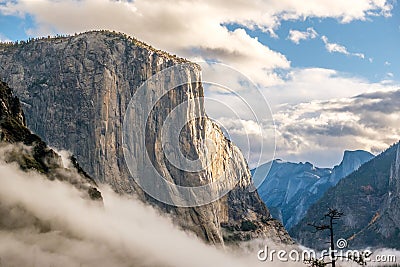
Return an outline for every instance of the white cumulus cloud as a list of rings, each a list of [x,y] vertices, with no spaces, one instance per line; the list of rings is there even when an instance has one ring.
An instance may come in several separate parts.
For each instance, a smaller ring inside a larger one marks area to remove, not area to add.
[[[326,50],[330,53],[335,53],[333,52],[340,53],[346,55],[358,57],[362,59],[366,58],[364,57],[366,56],[362,53],[350,53],[345,46],[341,45],[337,43],[331,43],[326,36],[322,36],[321,39],[324,42]]]
[[[288,73],[284,83],[262,89],[262,93],[271,106],[275,123],[276,135],[276,157],[288,160],[299,161],[309,161],[321,166],[332,166],[338,164],[345,149],[363,149],[376,153],[387,147],[400,138],[400,132],[396,123],[400,118],[400,113],[398,107],[400,85],[389,81],[373,82],[357,77],[350,77],[346,74],[329,69],[317,68],[295,69]],[[227,113],[220,114],[218,106],[207,108],[207,112],[210,116],[218,121],[229,134],[230,138],[241,148],[248,160],[251,167],[256,166],[260,157],[262,163],[271,160],[271,150],[275,148],[272,143],[274,136],[271,121],[256,120],[252,123],[250,118],[241,119]],[[221,93],[214,91],[208,97],[222,101],[233,110],[241,110],[240,99],[232,94]],[[243,92],[238,93],[246,99],[251,98]],[[255,111],[260,107],[250,105]],[[263,150],[259,150],[262,143],[264,145]],[[249,147],[250,140],[253,145]]]
[[[290,30],[287,38],[296,44],[299,44],[301,40],[314,39],[318,36],[318,33],[311,27],[306,30],[307,31]]]
[[[367,93],[350,98],[335,99],[326,101],[314,101],[291,106],[276,113],[274,117],[277,125],[278,139],[278,153],[284,158],[291,160],[316,162],[324,166],[332,166],[340,160],[341,153],[346,149],[363,149],[375,153],[379,153],[400,139],[400,131],[397,125],[400,118],[400,109],[396,103],[400,97],[400,87],[396,90]]]

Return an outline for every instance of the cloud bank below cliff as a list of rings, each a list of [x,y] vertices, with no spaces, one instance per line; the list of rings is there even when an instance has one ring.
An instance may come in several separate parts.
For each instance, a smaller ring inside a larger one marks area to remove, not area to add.
[[[20,171],[18,166],[0,163],[0,266],[55,266],[59,267],[92,266],[106,267],[113,266],[172,266],[176,267],[199,266],[244,266],[248,267],[255,266],[305,266],[300,262],[281,262],[277,260],[262,262],[257,260],[257,251],[266,245],[271,249],[271,243],[261,240],[245,244],[240,251],[235,249],[222,250],[205,244],[194,236],[177,229],[170,220],[152,208],[134,199],[125,198],[115,194],[108,188],[101,188],[104,199],[104,206],[81,198],[81,193],[69,184],[49,180],[34,172],[28,173]],[[377,254],[399,255],[399,252],[392,250],[377,250]],[[291,247],[279,247],[289,252]]]
[[[96,203],[82,199],[80,192],[69,185],[58,181],[50,181],[36,173],[26,173],[19,170],[17,166],[0,163],[0,257],[2,266],[154,266],[253,266],[258,264],[256,254],[241,257],[205,244],[195,237],[176,228],[168,218],[162,216],[151,207],[145,205],[134,199],[128,199],[117,195],[107,188],[102,188],[104,199],[104,207]]]

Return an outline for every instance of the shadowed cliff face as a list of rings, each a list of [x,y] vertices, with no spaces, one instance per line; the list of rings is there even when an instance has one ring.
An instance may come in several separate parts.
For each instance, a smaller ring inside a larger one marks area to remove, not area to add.
[[[268,211],[256,192],[250,193],[248,189],[251,185],[251,177],[247,164],[238,148],[225,139],[220,129],[205,116],[203,102],[196,101],[187,114],[197,113],[202,114],[202,119],[188,121],[180,135],[180,149],[190,158],[199,159],[205,169],[199,172],[189,173],[173,167],[165,157],[157,142],[157,137],[167,116],[175,107],[189,99],[195,99],[203,95],[201,82],[190,82],[199,79],[200,71],[198,65],[190,64],[186,72],[188,83],[172,90],[156,104],[146,125],[135,131],[146,131],[149,147],[138,147],[137,162],[141,162],[145,149],[151,157],[154,167],[171,181],[177,185],[194,186],[206,184],[217,179],[221,173],[226,173],[231,184],[236,184],[235,188],[223,198],[210,204],[192,208],[178,208],[166,205],[155,200],[145,194],[132,179],[125,163],[122,146],[122,125],[126,109],[131,98],[142,83],[156,73],[184,61],[121,35],[107,32],[91,32],[72,37],[40,40],[15,46],[0,46],[0,75],[14,88],[17,95],[21,98],[29,127],[51,145],[57,148],[71,151],[84,170],[100,182],[110,184],[117,192],[138,195],[140,199],[154,204],[175,215],[176,220],[183,228],[192,230],[199,236],[212,243],[223,243],[223,239],[231,241],[246,240],[258,237],[269,237],[278,241],[291,242],[290,238],[279,223],[271,219]],[[213,141],[215,154],[206,154],[207,147],[203,146],[205,138]],[[212,164],[208,164],[212,155]],[[152,92],[147,92],[150,98]]]
[[[8,163],[15,163],[23,170],[28,172],[32,170],[43,174],[51,180],[57,179],[72,184],[79,189],[87,193],[86,196],[94,200],[102,200],[101,193],[96,189],[97,185],[80,167],[72,156],[70,166],[64,166],[60,155],[48,147],[45,142],[40,139],[37,135],[31,133],[25,124],[25,118],[18,98],[13,95],[11,89],[4,83],[0,81],[0,148],[1,152],[0,157],[0,161]]]

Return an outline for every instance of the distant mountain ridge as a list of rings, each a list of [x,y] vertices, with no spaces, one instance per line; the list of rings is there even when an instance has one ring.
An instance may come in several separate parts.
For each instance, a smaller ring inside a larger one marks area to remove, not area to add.
[[[263,165],[257,168],[271,168],[262,185],[258,188],[259,194],[270,210],[272,216],[277,219],[281,220],[287,229],[291,228],[303,218],[310,206],[321,198],[327,190],[338,183],[343,178],[359,168],[364,163],[370,160],[375,156],[370,153],[359,149],[355,151],[345,151],[342,161],[340,164],[332,168],[319,168],[308,162],[304,163],[298,163],[286,162],[279,159]],[[255,168],[251,173],[256,175]],[[266,173],[262,171],[259,173]]]
[[[397,143],[370,161],[363,165],[356,171],[340,181],[337,185],[329,189],[324,196],[309,209],[306,215],[295,227],[291,228],[290,232],[295,239],[300,243],[309,247],[322,248],[322,244],[326,241],[327,236],[322,233],[312,233],[308,223],[318,222],[328,207],[335,208],[344,213],[344,216],[339,220],[335,226],[335,236],[338,238],[343,238],[347,239],[349,249],[368,247],[380,247],[400,249],[400,145]]]

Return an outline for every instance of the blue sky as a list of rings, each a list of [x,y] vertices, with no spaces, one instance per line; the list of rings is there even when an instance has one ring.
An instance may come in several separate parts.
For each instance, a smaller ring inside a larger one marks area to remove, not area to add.
[[[248,77],[257,84],[271,107],[276,125],[276,157],[294,161],[310,161],[320,166],[331,166],[338,163],[345,149],[362,149],[378,153],[400,138],[398,127],[399,114],[394,104],[392,112],[374,109],[375,114],[370,114],[369,105],[365,99],[370,99],[369,94],[378,92],[379,97],[375,102],[398,95],[389,93],[400,89],[400,55],[398,48],[400,41],[400,7],[396,1],[376,0],[339,1],[321,0],[311,0],[306,3],[293,0],[242,0],[230,1],[222,0],[186,1],[146,0],[127,1],[123,0],[68,0],[64,1],[48,0],[35,1],[23,0],[6,1],[0,0],[0,40],[21,40],[32,37],[81,32],[94,29],[107,29],[120,31],[136,37],[158,48],[194,61],[211,60],[231,66]],[[231,135],[234,142],[244,151],[254,122],[247,118],[232,118],[210,106],[209,115],[222,123],[226,130],[233,129],[235,134]],[[206,95],[221,101],[235,109],[234,96],[207,90]],[[250,137],[261,141],[271,137]],[[250,165],[257,163],[249,156]],[[235,77],[226,77],[229,82],[234,81]],[[380,123],[373,121],[377,117],[382,119]],[[232,87],[241,86],[230,83]],[[357,110],[348,105],[357,106]],[[351,131],[342,130],[351,127]],[[400,101],[394,98],[392,102]]]
[[[272,49],[280,52],[286,56],[292,63],[292,67],[299,68],[319,67],[324,68],[333,69],[353,75],[365,77],[371,81],[380,81],[384,79],[391,78],[399,80],[400,60],[400,53],[399,49],[400,39],[400,7],[395,3],[391,17],[371,17],[364,21],[356,21],[349,23],[342,23],[335,19],[330,18],[326,19],[314,18],[309,18],[303,21],[283,21],[276,32],[278,38],[271,37],[269,34],[265,34],[259,30],[247,30],[248,34],[253,37],[258,37],[259,41]],[[337,43],[347,48],[349,52],[366,54],[364,59],[352,56],[336,53],[331,53],[326,50],[323,42],[320,37],[324,35],[327,36],[330,42]],[[291,29],[295,29],[301,31],[306,31],[310,26],[320,35],[314,39],[302,41],[298,44],[294,43],[287,38]],[[235,29],[241,25],[228,25],[228,29]],[[388,77],[387,73],[392,73],[395,77]]]

